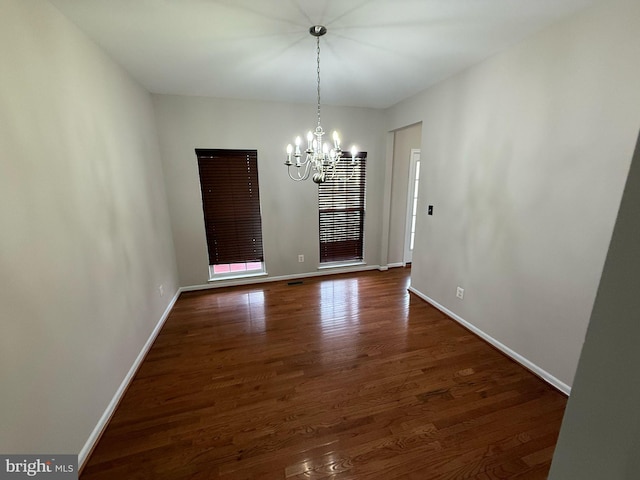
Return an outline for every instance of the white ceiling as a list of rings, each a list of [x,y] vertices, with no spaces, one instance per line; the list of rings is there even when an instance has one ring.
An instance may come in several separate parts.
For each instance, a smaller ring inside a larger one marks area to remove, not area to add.
[[[316,40],[308,32],[310,25],[324,24],[329,31],[321,40],[321,88],[323,104],[382,108],[390,106],[566,17],[600,0],[49,0],[55,6],[80,27],[151,92],[160,93],[312,103],[316,102]]]

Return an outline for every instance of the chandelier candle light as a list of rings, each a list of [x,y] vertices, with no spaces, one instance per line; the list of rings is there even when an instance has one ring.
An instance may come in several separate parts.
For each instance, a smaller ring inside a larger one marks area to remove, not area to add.
[[[296,137],[294,145],[289,144],[286,149],[287,156],[285,162],[290,179],[297,181],[307,180],[313,170],[312,180],[319,184],[336,177],[337,166],[345,156],[341,148],[338,133],[334,131],[333,136],[333,147],[323,141],[324,131],[321,125],[320,102],[320,37],[326,34],[327,28],[321,25],[315,25],[309,28],[309,33],[316,38],[317,46],[317,125],[315,132],[309,131],[307,135],[307,147],[304,152],[306,158],[302,161],[301,136]],[[351,172],[344,180],[352,179],[360,158],[357,157],[357,149],[354,145],[351,150],[350,164]],[[292,166],[297,167],[293,175],[291,171]]]

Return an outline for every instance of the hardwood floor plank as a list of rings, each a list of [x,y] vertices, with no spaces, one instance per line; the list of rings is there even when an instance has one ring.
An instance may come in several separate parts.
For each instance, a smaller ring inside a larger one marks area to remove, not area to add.
[[[410,269],[397,268],[390,271],[316,277],[294,286],[282,282],[188,293],[180,297],[82,473],[82,480],[117,479],[387,479],[543,479],[547,475],[566,402],[566,397],[425,302],[407,292]]]

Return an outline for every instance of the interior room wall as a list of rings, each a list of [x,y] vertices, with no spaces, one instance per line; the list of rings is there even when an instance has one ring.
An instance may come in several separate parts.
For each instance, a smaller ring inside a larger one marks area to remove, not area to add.
[[[567,406],[549,477],[553,480],[576,478],[583,480],[630,480],[640,478],[640,460],[637,455],[640,450],[640,378],[636,367],[640,362],[640,349],[637,344],[640,337],[640,295],[640,283],[638,275],[640,266],[640,142],[639,138],[614,230],[577,371],[573,390]]]
[[[314,126],[316,106],[307,105],[164,95],[154,95],[173,233],[181,285],[187,287],[208,284],[208,260],[195,148],[257,149],[265,261],[270,278],[318,272],[319,256],[317,186],[310,179],[304,182],[295,182],[289,179],[284,163],[286,145],[293,142],[296,134],[306,138],[306,132]],[[354,143],[362,150],[367,151],[367,185],[365,231],[365,261],[370,265],[378,265],[380,257],[380,241],[386,145],[384,111],[359,108],[336,108],[322,106],[322,125],[330,132],[338,130],[346,148]],[[305,263],[298,263],[298,254],[304,255]]]
[[[391,197],[389,229],[389,264],[393,265],[404,263],[404,256],[407,210],[407,203],[411,157],[411,149],[420,149],[421,145],[422,131],[421,124],[416,124],[394,131],[394,144]]]
[[[44,0],[2,0],[0,19],[0,215],[0,389],[0,449],[1,453],[79,454],[177,290],[177,276],[151,97],[79,30]]]
[[[618,0],[597,4],[579,15],[559,23],[504,52],[387,110],[389,131],[422,121],[422,158],[423,169],[416,246],[413,257],[412,288],[518,355],[559,387],[568,392],[574,376],[640,123],[640,64],[636,59],[640,46],[640,3],[634,0]],[[464,300],[456,299],[456,286],[464,287]],[[426,205],[434,204],[434,216],[426,216]]]

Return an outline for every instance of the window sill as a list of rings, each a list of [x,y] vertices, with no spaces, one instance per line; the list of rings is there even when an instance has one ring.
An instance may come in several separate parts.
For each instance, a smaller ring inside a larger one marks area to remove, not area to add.
[[[209,278],[208,282],[217,282],[231,280],[250,278],[257,277],[263,277],[268,275],[267,272],[259,272],[255,273],[249,273],[227,274],[222,274],[215,277]]]
[[[318,270],[324,270],[329,269],[349,267],[366,265],[366,262],[362,261],[356,261],[354,262],[337,262],[325,263],[318,266]]]

